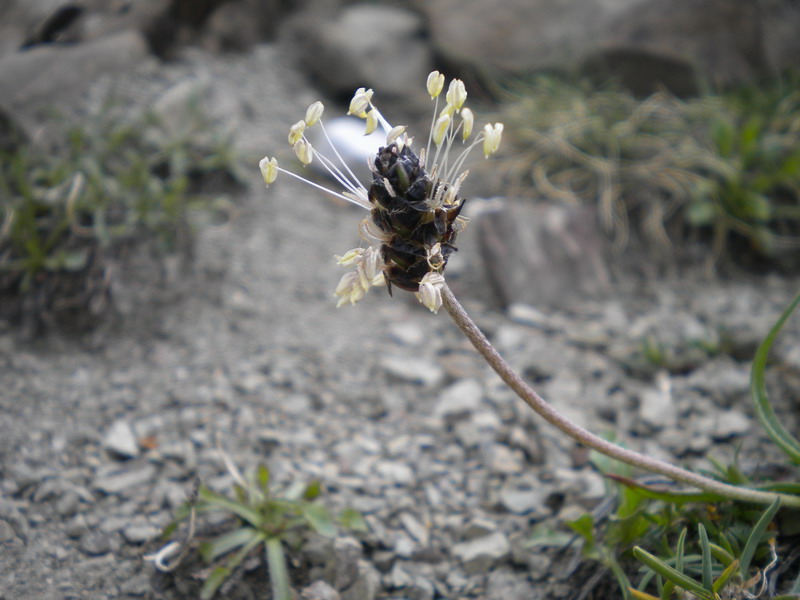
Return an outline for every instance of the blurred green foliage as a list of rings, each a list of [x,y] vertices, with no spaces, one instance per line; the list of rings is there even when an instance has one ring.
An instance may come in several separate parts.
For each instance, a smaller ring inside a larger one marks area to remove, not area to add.
[[[119,105],[109,102],[100,114],[75,125],[60,124],[64,131],[57,144],[45,149],[31,144],[18,145],[0,158],[0,312],[2,316],[48,321],[65,311],[73,316],[92,311],[108,293],[107,259],[132,246],[153,240],[164,250],[175,250],[191,239],[190,213],[220,209],[219,201],[203,193],[210,179],[221,176],[229,183],[244,181],[229,140],[220,134],[196,104],[188,105],[179,124],[165,124],[152,114],[131,118]]]
[[[771,260],[786,258],[800,248],[800,79],[792,79],[766,87],[753,87],[728,93],[681,100],[661,92],[642,100],[617,89],[598,89],[587,83],[570,83],[551,77],[542,77],[513,88],[498,117],[505,122],[508,142],[504,167],[516,193],[550,201],[597,204],[600,221],[612,233],[618,249],[626,247],[633,227],[657,254],[678,258],[688,242],[702,238],[710,243],[707,254],[709,265],[724,256],[756,254]]]

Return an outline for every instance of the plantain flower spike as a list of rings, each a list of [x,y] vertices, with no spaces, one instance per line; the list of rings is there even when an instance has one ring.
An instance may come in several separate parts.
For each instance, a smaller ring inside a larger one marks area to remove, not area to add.
[[[451,81],[445,95],[445,107],[439,112],[439,97],[444,88],[445,76],[435,70],[427,77],[426,90],[435,104],[426,148],[416,149],[404,126],[392,126],[373,103],[373,89],[358,88],[350,103],[347,113],[365,119],[367,134],[381,127],[387,136],[385,144],[370,161],[372,176],[368,185],[362,184],[334,147],[332,158],[318,152],[305,136],[306,129],[318,123],[325,133],[322,103],[316,102],[307,108],[305,119],[290,128],[289,140],[298,159],[306,166],[315,158],[344,189],[340,191],[332,190],[279,167],[276,159],[265,157],[259,164],[264,181],[269,186],[281,171],[331,195],[369,210],[369,215],[360,222],[359,230],[365,245],[349,251],[337,259],[339,265],[349,269],[340,279],[334,293],[338,306],[358,303],[372,287],[387,286],[390,296],[395,288],[413,292],[421,304],[436,314],[442,304],[442,290],[445,283],[444,272],[450,255],[457,250],[455,243],[457,234],[464,229],[467,220],[459,215],[465,203],[460,191],[468,173],[463,167],[468,154],[481,143],[486,157],[496,152],[500,144],[503,128],[502,123],[486,124],[473,139],[475,115],[465,105],[467,93],[463,82],[457,79]]]

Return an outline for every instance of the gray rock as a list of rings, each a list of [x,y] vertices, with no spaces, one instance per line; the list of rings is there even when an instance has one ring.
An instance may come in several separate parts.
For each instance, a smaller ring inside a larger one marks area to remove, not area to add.
[[[674,427],[677,423],[677,408],[674,402],[673,396],[667,387],[662,387],[662,389],[658,390],[652,388],[643,390],[639,397],[639,414],[642,421],[653,429],[657,430]]]
[[[445,418],[457,416],[477,410],[480,406],[483,395],[483,388],[479,381],[475,379],[463,379],[452,384],[443,390],[439,396],[434,408],[434,416]]]
[[[361,560],[358,565],[358,576],[354,584],[349,588],[341,593],[342,600],[372,600],[376,597],[381,585],[381,578],[379,573],[367,561]]]
[[[0,543],[8,542],[12,540],[16,537],[16,533],[14,529],[10,523],[4,520],[0,519]]]
[[[123,538],[130,544],[137,545],[143,544],[158,537],[161,531],[158,527],[147,523],[136,523],[126,526],[122,531]]]
[[[429,543],[429,530],[421,523],[409,512],[403,512],[398,516],[401,522],[408,533],[418,542],[424,547],[427,547]]]
[[[154,478],[156,474],[156,470],[154,466],[150,465],[145,465],[140,467],[122,471],[114,472],[97,478],[93,484],[95,489],[107,494],[117,494],[126,492],[132,489],[150,484],[154,484]]]
[[[418,384],[428,388],[433,388],[438,386],[444,381],[445,373],[441,366],[432,362],[430,359],[424,359],[401,356],[388,356],[381,359],[381,366],[388,375],[405,382]]]
[[[300,595],[303,600],[340,600],[341,596],[336,590],[323,580],[319,580],[306,587],[301,591]]]
[[[550,493],[549,488],[518,488],[512,485],[504,485],[499,492],[499,499],[502,506],[508,511],[514,514],[521,515],[527,515],[532,514],[537,517],[543,518],[549,515],[550,511],[546,504],[546,500]]]
[[[112,535],[97,531],[91,531],[82,536],[78,544],[78,548],[87,555],[96,556],[107,554],[114,549],[114,544],[112,544]]]
[[[418,14],[399,6],[360,4],[345,9],[324,21],[320,19],[309,19],[309,27],[305,27],[300,38],[307,65],[318,82],[333,95],[351,94],[359,87],[374,87],[378,93],[390,97],[408,98],[409,94],[417,90],[424,94],[424,84],[433,62],[430,48],[423,39],[424,21]]]
[[[658,0],[589,0],[579,4],[554,0],[531,2],[524,0],[508,0],[487,4],[478,1],[432,0],[421,5],[428,18],[435,48],[450,61],[475,67],[490,68],[521,74],[545,70],[570,70],[582,64],[588,74],[602,76],[610,74],[638,93],[649,94],[661,83],[679,95],[698,91],[698,78],[721,86],[751,80],[758,74],[768,75],[780,70],[791,55],[796,63],[798,43],[796,33],[800,19],[800,11],[791,2],[729,2],[725,0],[683,0],[666,5]],[[760,31],[774,31],[776,35],[762,36]]]
[[[496,532],[497,530],[497,525],[492,521],[480,518],[476,518],[469,521],[465,526],[461,534],[463,540],[468,541],[488,536]]]
[[[504,444],[495,443],[487,447],[486,452],[486,463],[488,468],[492,473],[504,475],[520,473],[524,470],[524,457],[521,451],[511,448]]]
[[[110,426],[103,439],[103,444],[106,449],[119,456],[125,458],[133,458],[139,455],[139,447],[137,439],[132,427],[128,421],[123,419],[119,419]]]
[[[0,497],[0,518],[12,526],[18,537],[27,540],[29,535],[29,528],[27,520],[15,503],[10,500]]]
[[[565,298],[580,294],[597,297],[610,292],[610,280],[604,257],[607,249],[593,210],[507,201],[498,210],[482,213],[476,223],[488,284],[493,287],[499,300],[506,306],[521,304],[537,306],[561,306]]]
[[[0,99],[13,116],[18,116],[23,109],[28,117],[19,120],[26,122],[30,117],[30,109],[61,101],[80,92],[85,91],[91,81],[106,73],[118,73],[144,61],[148,54],[147,42],[140,33],[129,31],[83,44],[68,47],[58,46],[42,46],[4,57],[0,62]]]
[[[734,409],[717,411],[705,420],[704,418],[704,423],[708,423],[708,429],[701,426],[701,430],[703,430],[716,440],[724,440],[732,437],[744,435],[753,427],[753,421],[743,413]]]
[[[334,540],[333,549],[333,559],[332,563],[333,569],[332,579],[335,589],[341,591],[350,587],[355,583],[359,575],[359,562],[364,554],[361,545],[356,539],[349,537],[341,537]]]
[[[457,544],[452,547],[452,554],[461,562],[466,574],[474,574],[488,571],[491,567],[507,559],[510,554],[510,545],[506,535],[498,531],[489,535]]]
[[[414,482],[414,473],[411,467],[407,464],[397,461],[380,461],[375,467],[375,471],[383,478],[394,484],[401,485],[408,485]]]

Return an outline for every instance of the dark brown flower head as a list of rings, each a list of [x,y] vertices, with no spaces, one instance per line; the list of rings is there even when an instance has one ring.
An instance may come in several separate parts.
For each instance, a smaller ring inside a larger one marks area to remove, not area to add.
[[[322,122],[323,104],[315,101],[307,110],[305,118],[290,127],[288,141],[301,163],[306,166],[316,159],[345,190],[339,192],[323,187],[279,166],[275,158],[265,157],[259,164],[265,183],[271,185],[281,171],[330,194],[369,210],[371,214],[361,222],[361,237],[370,246],[354,248],[337,259],[340,265],[354,268],[341,278],[335,292],[339,305],[359,302],[372,287],[387,285],[391,295],[392,286],[413,292],[421,303],[435,313],[442,305],[442,292],[445,281],[443,273],[450,255],[456,251],[455,238],[467,220],[460,215],[465,200],[458,195],[468,171],[462,169],[467,156],[473,148],[481,144],[486,158],[498,150],[503,130],[502,123],[486,124],[478,135],[472,136],[474,117],[472,111],[464,106],[467,96],[463,82],[457,79],[451,81],[445,96],[445,106],[439,112],[439,97],[444,88],[445,77],[436,70],[428,75],[426,87],[431,99],[435,100],[434,113],[426,147],[417,154],[411,149],[412,141],[405,132],[406,126],[392,126],[372,103],[373,89],[359,88],[351,101],[348,113],[366,121],[366,134],[370,134],[379,126],[386,132],[386,145],[380,148],[372,161],[372,181],[367,189],[360,183],[333,144]],[[305,135],[306,129],[318,124],[333,148],[334,158],[329,158],[316,150]],[[463,148],[456,156],[450,154],[454,146]]]
[[[395,142],[379,150],[373,164],[373,181],[368,191],[369,200],[374,206],[371,211],[371,220],[382,234],[381,255],[385,265],[384,274],[391,293],[391,285],[416,293],[423,276],[432,271],[443,273],[449,255],[456,250],[454,243],[457,232],[455,224],[464,202],[461,198],[456,197],[446,205],[442,201],[445,183],[432,180],[409,145],[401,145]]]

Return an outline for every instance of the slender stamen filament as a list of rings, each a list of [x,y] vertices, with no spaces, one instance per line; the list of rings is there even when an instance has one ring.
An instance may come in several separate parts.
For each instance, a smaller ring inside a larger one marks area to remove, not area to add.
[[[359,191],[353,192],[353,196],[349,196],[332,190],[303,177],[291,171],[279,167],[278,170],[315,188],[329,195],[358,205],[364,208],[371,209],[371,205],[365,195],[364,191]]]

